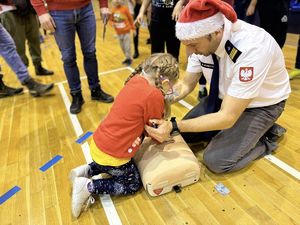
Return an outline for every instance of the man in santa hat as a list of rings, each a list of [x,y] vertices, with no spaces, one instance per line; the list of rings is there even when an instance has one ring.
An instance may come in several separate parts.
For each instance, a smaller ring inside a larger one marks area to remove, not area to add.
[[[154,138],[162,142],[168,139],[175,131],[180,132],[188,143],[198,143],[202,141],[210,141],[203,154],[203,161],[210,170],[216,173],[231,172],[243,168],[256,159],[273,151],[277,148],[277,140],[286,130],[275,123],[284,109],[286,100],[291,92],[288,74],[285,68],[285,63],[282,51],[272,36],[262,29],[237,19],[236,14],[230,5],[220,0],[192,0],[184,8],[176,24],[176,37],[193,53],[189,58],[185,76],[183,81],[175,86],[173,94],[167,97],[173,102],[179,101],[193,91],[202,73],[210,84],[210,92],[208,97],[204,99],[189,112],[182,120],[178,121],[173,117],[171,121],[155,120],[149,121],[157,124],[159,128],[146,127],[147,132]]]

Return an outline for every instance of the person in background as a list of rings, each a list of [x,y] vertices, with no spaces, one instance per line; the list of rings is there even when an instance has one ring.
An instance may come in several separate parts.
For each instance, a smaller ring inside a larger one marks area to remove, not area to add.
[[[0,15],[0,21],[4,27],[11,35],[16,45],[17,51],[23,62],[28,68],[29,62],[28,58],[26,55],[26,40],[28,45],[30,53],[35,70],[36,75],[40,76],[47,75],[54,75],[53,71],[45,69],[41,64],[42,60],[40,42],[39,24],[38,21],[37,16],[29,0],[24,0],[22,1],[12,1],[18,3],[14,5],[17,6],[15,10],[5,12]]]
[[[296,77],[300,76],[300,37],[299,35],[298,44],[296,56],[295,67],[289,74],[291,80],[292,79]]]
[[[110,19],[110,21],[116,32],[118,36],[119,42],[122,50],[126,58],[125,59],[122,63],[123,64],[129,67],[132,63],[131,46],[131,42],[130,31],[133,30],[134,35],[136,34],[135,27],[133,22],[133,18],[129,11],[128,7],[123,5],[124,4],[123,0],[113,0],[112,3],[114,7],[111,9],[112,13]]]
[[[12,38],[2,25],[0,22],[0,54],[15,73],[22,84],[28,88],[29,92],[32,96],[37,97],[49,93],[54,86],[54,84],[42,84],[33,79],[29,74],[27,68],[16,51],[16,47]],[[10,95],[20,93],[24,89],[11,89],[4,85],[1,76],[2,86],[2,95]],[[1,4],[0,7],[1,9]]]
[[[80,113],[84,100],[82,95],[80,75],[76,60],[75,34],[77,33],[81,46],[81,50],[83,55],[84,67],[91,94],[91,99],[102,102],[109,103],[113,102],[115,98],[103,91],[99,83],[100,83],[98,75],[98,65],[96,57],[96,50],[95,46],[96,40],[96,21],[91,0],[47,0],[47,5],[44,4],[44,0],[30,0],[33,6],[38,15],[40,23],[42,28],[54,32],[54,36],[61,53],[65,74],[67,78],[72,98],[70,109],[70,113],[75,114]],[[100,11],[102,20],[107,21],[110,13],[107,4],[107,0],[100,0]]]

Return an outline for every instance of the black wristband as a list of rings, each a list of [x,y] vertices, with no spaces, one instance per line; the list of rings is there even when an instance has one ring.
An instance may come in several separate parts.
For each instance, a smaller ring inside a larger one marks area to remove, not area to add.
[[[173,134],[177,132],[178,133],[180,133],[180,131],[177,125],[176,118],[177,117],[171,117],[170,122],[171,120],[172,125],[172,129],[170,134]]]

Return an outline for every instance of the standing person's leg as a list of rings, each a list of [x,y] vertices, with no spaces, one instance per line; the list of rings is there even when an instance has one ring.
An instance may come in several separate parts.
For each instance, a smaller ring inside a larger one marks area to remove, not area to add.
[[[84,60],[84,69],[86,73],[88,80],[89,87],[91,91],[92,100],[95,100],[107,103],[113,102],[114,98],[110,95],[104,92],[101,88],[99,79],[98,74],[98,66],[96,56],[96,22],[94,13],[92,3],[91,3],[77,11],[78,14],[76,20],[76,28],[77,32],[81,45],[81,49],[83,54]]]
[[[139,52],[138,48],[139,42],[139,26],[137,26],[136,29],[136,34],[137,35],[133,36],[134,48],[134,53],[133,57],[134,59],[139,57]],[[136,19],[137,15],[138,15],[140,10],[141,4],[136,3],[135,7],[134,8],[134,19]]]
[[[25,28],[26,37],[28,42],[29,51],[35,68],[36,75],[53,75],[53,71],[50,71],[42,67],[41,63],[42,61],[41,53],[40,40],[39,24],[38,21],[36,14],[32,13],[30,13],[23,19],[26,21]]]
[[[7,31],[13,39],[16,46],[16,49],[18,54],[21,58],[24,64],[27,66],[29,65],[28,57],[26,55],[26,49],[25,45],[26,39],[26,35],[25,26],[26,24],[22,17],[17,15],[13,12],[6,12],[0,16],[2,25]]]
[[[205,149],[203,157],[204,163],[210,170],[216,173],[231,172],[239,170],[247,166],[254,160],[266,154],[269,154],[277,148],[277,143],[269,139],[267,135],[265,135],[269,128],[271,128],[284,110],[285,100],[275,105],[259,108],[246,109],[245,111],[238,120],[233,127],[219,132],[210,142],[206,149]]]
[[[65,74],[67,78],[72,98],[72,102],[70,108],[70,112],[73,114],[79,113],[84,102],[81,91],[81,84],[79,71],[76,60],[75,38],[76,26],[76,16],[73,10],[58,10],[54,11],[50,11],[50,14],[56,24],[56,28],[54,34],[56,41],[61,53],[64,69]]]
[[[26,85],[29,90],[30,94],[35,97],[38,96],[48,93],[53,87],[55,85],[51,84],[45,85],[37,82],[29,76],[28,70],[27,69],[25,65],[22,61],[20,57],[17,53],[15,44],[14,44],[13,40],[9,34],[2,25],[0,22],[0,54],[10,66],[17,76],[20,82],[24,85]]]
[[[162,27],[161,27],[159,22],[155,22],[151,21],[150,26],[150,30],[151,48],[151,54],[156,53],[164,53],[165,41],[162,35]]]
[[[131,47],[130,32],[125,34],[124,34],[123,38],[123,42],[126,59],[128,59],[126,63],[127,66],[130,66],[132,63],[131,51]]]
[[[299,34],[298,44],[295,62],[295,67],[291,72],[290,70],[289,75],[290,79],[292,79],[296,77],[300,76],[300,36]]]
[[[180,42],[177,38],[175,32],[175,21],[172,21],[172,23],[167,25],[165,28],[165,36],[167,52],[173,55],[174,59],[175,57],[178,62],[179,62],[180,43]]]

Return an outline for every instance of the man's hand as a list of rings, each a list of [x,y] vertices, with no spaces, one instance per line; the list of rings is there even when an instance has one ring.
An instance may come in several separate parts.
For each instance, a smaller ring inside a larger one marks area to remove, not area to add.
[[[111,14],[111,11],[107,8],[100,8],[100,16],[102,20],[104,25],[106,25],[108,21]]]
[[[155,128],[151,127],[152,126],[145,125],[145,129],[149,135],[149,136],[162,143],[162,142],[166,141],[170,139],[170,133],[172,130],[172,125],[170,121],[160,120],[154,119],[149,120],[150,124],[155,124],[159,127]]]
[[[51,32],[55,32],[56,27],[55,23],[53,19],[50,15],[49,13],[46,13],[44,14],[40,16],[39,15],[39,20],[42,28],[45,30],[50,30]]]

